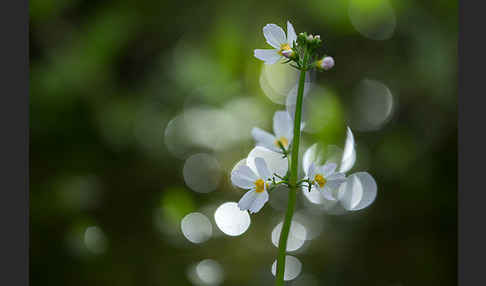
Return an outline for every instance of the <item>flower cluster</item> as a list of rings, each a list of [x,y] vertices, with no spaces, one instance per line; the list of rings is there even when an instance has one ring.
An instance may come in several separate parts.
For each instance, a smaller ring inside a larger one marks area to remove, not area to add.
[[[249,210],[251,214],[260,211],[269,198],[269,192],[275,190],[278,185],[288,185],[288,160],[293,128],[291,119],[286,111],[278,111],[274,114],[273,123],[274,135],[256,127],[251,131],[257,146],[249,155],[244,163],[236,166],[231,173],[231,181],[235,186],[248,190],[239,201],[238,205],[241,210]],[[367,206],[359,207],[363,194],[371,192],[376,193],[376,184],[371,176],[366,172],[359,172],[347,176],[346,173],[354,166],[356,155],[354,137],[350,128],[348,126],[346,141],[344,148],[337,158],[328,152],[325,162],[326,152],[318,143],[309,147],[305,152],[301,163],[304,175],[296,184],[311,202],[315,202],[311,196],[318,194],[321,201],[334,202],[340,202],[346,210],[357,210]],[[265,158],[271,158],[272,167],[268,166]]]
[[[301,70],[309,70],[313,68],[326,71],[331,69],[334,65],[334,59],[328,55],[319,56],[318,50],[321,46],[322,42],[320,35],[316,35],[308,34],[304,32],[297,35],[292,24],[287,21],[287,35],[282,28],[274,24],[268,24],[263,27],[263,33],[268,44],[274,48],[272,49],[254,49],[254,56],[268,64],[272,64],[276,63],[280,60],[284,59],[286,63],[292,62],[291,65]]]
[[[340,203],[346,210],[357,210],[366,207],[373,201],[376,194],[376,184],[372,176],[365,172],[360,172],[349,175],[345,174],[354,166],[356,155],[354,137],[348,126],[344,149],[337,157],[326,154],[324,148],[317,144],[313,145],[305,151],[302,161],[299,165],[298,145],[300,138],[302,102],[304,91],[305,72],[311,69],[328,70],[334,66],[334,60],[331,56],[319,55],[319,49],[322,43],[320,36],[301,33],[297,36],[291,23],[287,21],[287,35],[279,26],[272,24],[264,25],[263,32],[267,42],[274,49],[255,49],[254,56],[268,64],[273,64],[283,59],[294,67],[300,70],[302,75],[299,85],[299,92],[300,103],[295,106],[300,110],[299,115],[291,110],[275,112],[273,119],[273,134],[256,127],[252,129],[252,135],[257,145],[250,153],[244,162],[239,164],[232,170],[231,177],[232,182],[235,186],[248,190],[239,201],[238,205],[241,210],[247,210],[253,213],[260,211],[269,199],[269,193],[277,190],[276,186],[283,185],[294,190],[302,190],[308,199],[314,203],[323,201],[336,203]],[[303,178],[298,178],[298,165],[303,167]]]

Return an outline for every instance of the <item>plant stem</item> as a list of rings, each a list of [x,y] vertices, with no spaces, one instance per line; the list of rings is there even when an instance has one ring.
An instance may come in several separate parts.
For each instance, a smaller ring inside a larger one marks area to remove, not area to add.
[[[284,276],[286,252],[286,248],[290,227],[295,207],[296,197],[297,178],[299,166],[298,167],[299,159],[299,149],[301,130],[301,120],[303,97],[306,71],[303,69],[300,74],[294,122],[294,131],[292,146],[289,181],[289,185],[288,204],[284,222],[282,228],[279,241],[279,251],[277,260],[276,283],[277,286],[284,286]],[[306,62],[306,56],[303,61]]]

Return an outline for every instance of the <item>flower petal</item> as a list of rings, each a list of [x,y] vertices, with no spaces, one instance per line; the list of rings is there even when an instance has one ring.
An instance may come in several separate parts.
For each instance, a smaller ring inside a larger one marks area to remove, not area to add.
[[[346,181],[346,179],[344,178],[338,178],[336,179],[331,179],[327,181],[324,187],[325,188],[327,188],[333,191],[337,190],[340,186],[340,185]]]
[[[356,160],[356,156],[355,143],[353,135],[350,128],[348,126],[347,128],[347,135],[345,143],[344,151],[342,157],[340,166],[339,171],[344,173],[350,170],[353,166]]]
[[[288,168],[288,162],[287,158],[283,158],[282,154],[270,150],[261,146],[257,146],[251,150],[247,157],[247,165],[257,174],[257,170],[255,164],[255,158],[260,157],[264,159],[266,163],[271,174],[275,173],[282,177],[286,175]]]
[[[267,191],[263,191],[265,192],[257,193],[256,192],[255,198],[250,208],[249,209],[250,213],[255,213],[259,211],[269,199],[269,196]]]
[[[344,173],[336,172],[330,175],[326,178],[328,181],[331,180],[344,179],[346,178]]]
[[[245,189],[249,189],[253,187],[254,187],[254,182],[256,181],[257,177],[255,173],[246,165],[242,165],[237,167],[232,171],[231,176],[231,180],[233,184],[241,188]]]
[[[274,64],[280,60],[281,57],[282,56],[277,53],[277,50],[273,49],[255,49],[254,51],[254,55],[256,58],[261,60],[265,62],[265,64]]]
[[[310,165],[307,170],[305,170],[306,175],[307,175],[310,180],[313,180],[316,174],[315,175],[316,167],[316,166],[314,162],[311,162]]]
[[[281,150],[275,144],[276,138],[275,136],[257,127],[254,127],[251,132],[252,136],[256,142],[257,147],[258,146],[262,146],[269,149],[278,152]]]
[[[243,210],[247,210],[251,208],[253,203],[256,198],[257,194],[255,190],[250,190],[244,194],[238,203],[238,207],[243,211]]]
[[[302,161],[303,168],[304,172],[308,172],[311,163],[315,162],[316,164],[320,164],[320,163],[323,159],[323,150],[320,144],[316,143],[315,143],[307,149],[304,153]]]
[[[282,28],[277,25],[273,24],[268,24],[263,27],[263,33],[266,39],[268,44],[277,49],[280,49],[280,46],[287,43],[285,33]]]
[[[374,179],[369,173],[365,172],[358,172],[353,174],[347,178],[345,183],[342,184],[339,190],[340,191],[339,196],[341,203],[345,209],[354,211],[362,209],[368,206],[375,200],[377,193],[377,187],[376,183]]]
[[[287,22],[287,38],[288,44],[292,47],[294,41],[296,41],[297,37],[296,33],[292,24],[288,21]]]
[[[255,165],[258,172],[259,177],[266,181],[272,177],[272,175],[270,172],[264,159],[260,157],[256,157],[258,158],[255,158]]]
[[[276,111],[273,118],[273,126],[274,132],[277,138],[284,137],[289,141],[288,143],[290,144],[293,137],[292,130],[293,132],[293,122],[289,115],[286,111]]]
[[[320,189],[320,192],[323,197],[327,200],[331,201],[335,201],[337,200],[334,195],[332,189],[327,187],[328,186],[324,186],[324,188]]]
[[[320,190],[318,188],[314,187],[312,187],[311,191],[308,191],[307,187],[303,187],[302,190],[302,192],[304,195],[311,203],[316,204],[322,204],[324,200]]]
[[[324,177],[327,178],[331,175],[333,174],[337,167],[337,164],[330,162],[325,164],[319,168],[319,172],[321,172]]]

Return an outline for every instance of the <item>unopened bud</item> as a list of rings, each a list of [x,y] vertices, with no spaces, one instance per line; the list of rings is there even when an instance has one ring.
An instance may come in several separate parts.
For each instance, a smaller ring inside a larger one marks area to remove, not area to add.
[[[289,58],[293,56],[294,54],[293,50],[289,49],[290,50],[282,50],[281,52],[282,56],[287,57],[285,58]]]
[[[333,58],[329,56],[327,56],[320,60],[316,62],[317,66],[317,67],[326,71],[330,70],[334,65],[335,63]]]
[[[310,41],[312,41],[314,38],[312,34],[310,35],[306,38]]]

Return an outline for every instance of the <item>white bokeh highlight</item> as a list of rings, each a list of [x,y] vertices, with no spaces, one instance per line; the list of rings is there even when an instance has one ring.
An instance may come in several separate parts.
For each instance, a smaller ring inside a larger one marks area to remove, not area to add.
[[[370,131],[379,130],[383,125],[389,121],[393,113],[394,107],[394,101],[393,96],[389,88],[381,82],[375,80],[365,79],[360,82],[353,92],[353,101],[351,105],[351,128],[361,131]]]
[[[185,161],[183,169],[183,174],[184,180],[187,186],[191,189],[196,192],[203,193],[207,193],[215,190],[218,186],[221,180],[222,176],[222,172],[221,167],[217,159],[212,156],[208,154],[202,153],[198,153],[190,157]]]
[[[223,233],[229,236],[237,236],[241,235],[247,231],[251,223],[250,216],[247,211],[242,211],[238,208],[238,204],[235,202],[226,202],[219,206],[216,210],[214,214],[214,218],[217,226]]]
[[[344,183],[340,186],[339,191],[338,198],[342,205],[346,210],[355,211],[360,210],[369,206],[376,199],[377,193],[377,185],[375,181],[371,175],[366,172],[358,172],[349,176]]]
[[[294,279],[298,277],[302,270],[302,263],[297,258],[293,256],[287,255],[285,259],[284,281],[289,281]],[[276,259],[272,265],[271,270],[271,271],[274,276],[276,275],[277,261]]]
[[[297,250],[303,246],[306,240],[307,236],[307,232],[305,227],[300,223],[294,220],[293,220],[290,227],[286,250],[289,251],[293,251]],[[272,231],[271,235],[271,239],[274,246],[278,247],[281,231],[283,226],[283,222],[281,222],[275,226]]]
[[[193,285],[204,286],[214,286],[221,285],[224,279],[224,272],[223,268],[220,263],[215,260],[211,259],[205,259],[189,267],[188,276],[189,279]]]
[[[84,242],[87,249],[92,253],[97,254],[101,254],[105,252],[107,248],[107,240],[105,235],[101,228],[97,226],[91,226],[86,228],[84,235]]]
[[[212,225],[210,221],[203,213],[194,212],[185,216],[181,221],[181,230],[184,236],[191,242],[197,244],[202,243],[206,241],[211,238],[212,234]]]
[[[349,0],[349,8],[348,12],[350,20],[354,28],[363,36],[369,39],[376,40],[385,40],[390,38],[393,36],[396,26],[396,16],[393,8],[388,0]]]

